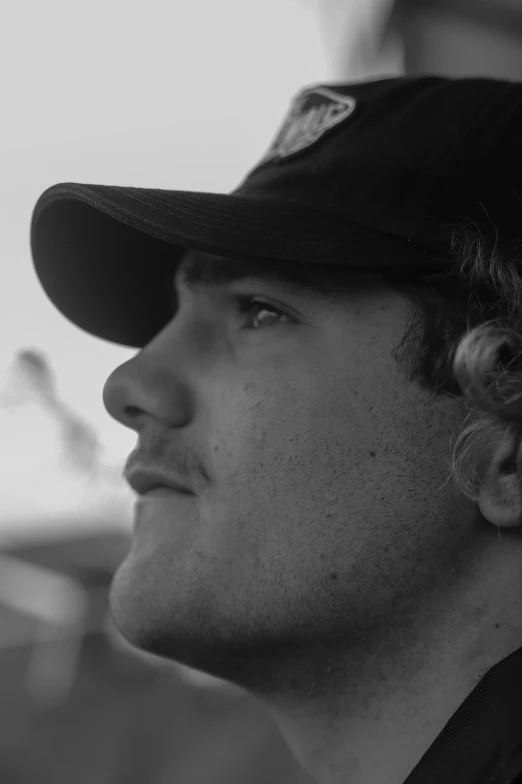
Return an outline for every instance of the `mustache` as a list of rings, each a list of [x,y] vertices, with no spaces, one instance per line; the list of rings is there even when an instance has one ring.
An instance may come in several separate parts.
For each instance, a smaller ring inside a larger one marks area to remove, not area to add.
[[[182,479],[200,476],[207,480],[207,473],[201,461],[193,456],[179,444],[169,443],[163,436],[151,439],[147,445],[140,445],[130,453],[125,463],[122,473],[123,479],[138,465],[146,465],[151,469],[155,468],[166,473],[170,471]]]

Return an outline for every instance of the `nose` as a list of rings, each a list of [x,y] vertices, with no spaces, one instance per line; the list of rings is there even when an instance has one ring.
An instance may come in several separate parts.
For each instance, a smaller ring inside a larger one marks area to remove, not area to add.
[[[171,352],[169,362],[162,351],[144,349],[134,357],[117,367],[109,376],[104,384],[102,396],[104,405],[109,415],[124,426],[134,430],[139,433],[151,419],[158,421],[165,427],[183,427],[190,418],[190,397],[186,382],[182,378],[177,365],[173,361]]]
[[[196,395],[206,384],[206,375],[209,368],[214,372],[218,353],[222,351],[223,335],[221,312],[218,319],[216,307],[192,297],[186,298],[184,307],[180,306],[168,324],[142,349],[133,357],[116,368],[107,379],[103,391],[103,403],[110,416],[125,426],[138,431],[151,417],[160,421],[163,426],[182,427],[192,418]]]

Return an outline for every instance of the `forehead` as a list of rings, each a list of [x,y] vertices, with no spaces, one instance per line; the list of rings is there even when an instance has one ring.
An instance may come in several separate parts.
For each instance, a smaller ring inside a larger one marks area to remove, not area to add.
[[[209,285],[233,282],[248,277],[254,277],[267,278],[271,276],[270,269],[274,262],[269,260],[263,262],[232,258],[203,252],[187,248],[183,255],[175,273],[174,279],[183,283],[188,286]]]
[[[173,280],[174,288],[180,283],[191,289],[206,286],[216,286],[247,279],[275,285],[286,292],[323,300],[328,297],[338,300],[346,296],[366,274],[347,267],[331,266],[267,259],[260,260],[238,259],[187,249],[183,255],[175,272]]]

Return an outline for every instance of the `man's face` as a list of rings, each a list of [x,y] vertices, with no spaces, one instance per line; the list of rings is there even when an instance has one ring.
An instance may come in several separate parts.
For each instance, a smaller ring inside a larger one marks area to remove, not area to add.
[[[229,283],[200,282],[194,289],[179,284],[180,309],[162,331],[132,359],[114,370],[104,388],[104,402],[110,414],[139,435],[132,462],[152,462],[191,485],[193,496],[174,493],[144,499],[137,507],[130,551],[116,573],[111,590],[111,609],[119,629],[131,644],[266,694],[285,676],[287,685],[300,668],[313,678],[319,653],[335,658],[335,653],[372,633],[393,646],[399,624],[421,612],[429,616],[432,593],[445,591],[444,576],[458,562],[462,532],[455,524],[454,501],[447,473],[452,419],[429,394],[408,381],[390,354],[403,335],[410,306],[375,275],[355,273],[343,296],[318,298],[306,292],[289,293],[279,283],[247,278]],[[264,301],[241,311],[236,298],[249,295]],[[223,259],[199,253],[211,270],[219,270]],[[296,669],[278,670],[287,657]]]

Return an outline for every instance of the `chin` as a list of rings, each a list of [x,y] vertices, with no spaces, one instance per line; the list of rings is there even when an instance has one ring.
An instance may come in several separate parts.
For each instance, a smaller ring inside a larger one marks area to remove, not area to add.
[[[157,623],[151,610],[150,596],[144,595],[148,586],[150,590],[150,579],[138,579],[125,561],[118,569],[113,578],[109,593],[109,607],[113,622],[121,636],[132,646],[146,652],[154,653],[156,645],[154,641],[157,637]]]

